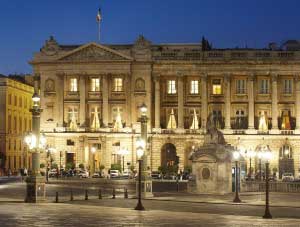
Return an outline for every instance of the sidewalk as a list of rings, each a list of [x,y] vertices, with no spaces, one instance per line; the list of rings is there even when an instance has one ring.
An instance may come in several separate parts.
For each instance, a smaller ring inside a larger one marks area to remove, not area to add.
[[[240,199],[243,201],[240,203],[234,203],[233,201],[234,197],[234,193],[226,195],[219,195],[201,194],[179,193],[156,193],[154,197],[150,198],[147,198],[147,200],[173,201],[181,202],[202,203],[220,204],[241,205],[265,206],[265,193],[257,192],[250,192],[246,193],[240,193]],[[270,193],[270,206],[275,207],[289,207],[300,208],[300,194],[294,193]]]

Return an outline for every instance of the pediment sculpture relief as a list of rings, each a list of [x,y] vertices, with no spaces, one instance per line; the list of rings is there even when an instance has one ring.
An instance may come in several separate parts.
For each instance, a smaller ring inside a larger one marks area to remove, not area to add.
[[[47,55],[52,56],[50,55],[55,55],[60,49],[60,48],[57,42],[52,35],[51,37],[50,35],[50,39],[48,40],[46,40],[45,45],[41,48],[41,52]]]
[[[84,61],[103,60],[129,60],[117,54],[101,48],[96,46],[89,46],[85,48],[76,52],[61,59],[61,60],[72,61]]]

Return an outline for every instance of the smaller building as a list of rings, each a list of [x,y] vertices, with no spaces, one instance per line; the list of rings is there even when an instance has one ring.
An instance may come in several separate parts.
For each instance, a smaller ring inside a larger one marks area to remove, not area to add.
[[[0,175],[6,174],[10,170],[11,172],[16,174],[19,170],[24,168],[31,169],[31,157],[24,142],[24,134],[29,131],[31,131],[32,121],[32,115],[30,111],[32,104],[33,87],[25,83],[24,84],[25,79],[22,81],[17,79],[4,76],[0,76]]]

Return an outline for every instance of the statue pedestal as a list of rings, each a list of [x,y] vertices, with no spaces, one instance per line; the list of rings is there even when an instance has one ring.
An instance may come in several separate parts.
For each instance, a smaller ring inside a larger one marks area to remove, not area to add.
[[[25,202],[28,203],[34,203],[45,202],[46,200],[46,192],[45,177],[41,176],[30,176],[26,178],[26,195]]]
[[[188,191],[192,193],[224,194],[232,193],[232,175],[231,152],[234,148],[228,145],[214,144],[206,144],[198,149],[191,157],[192,163],[192,178],[188,185]]]

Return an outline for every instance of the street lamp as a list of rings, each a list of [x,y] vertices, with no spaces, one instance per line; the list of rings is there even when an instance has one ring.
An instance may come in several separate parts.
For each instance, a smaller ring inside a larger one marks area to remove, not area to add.
[[[118,154],[122,156],[122,169],[124,173],[125,165],[125,161],[124,158],[125,160],[125,155],[128,155],[129,153],[129,151],[125,148],[121,148],[118,152]]]
[[[138,180],[138,203],[135,208],[135,210],[145,210],[145,209],[142,204],[141,197],[141,193],[142,187],[141,183],[142,173],[142,164],[143,160],[142,158],[144,154],[145,145],[145,141],[142,139],[140,139],[136,141],[136,149],[138,160],[139,165]]]
[[[249,157],[250,164],[249,173],[248,177],[249,175],[251,181],[252,177],[252,157],[253,159],[256,155],[255,150],[254,152],[251,148],[248,153],[247,152],[247,156]]]
[[[91,147],[91,151],[93,159],[93,161],[92,166],[93,164],[92,168],[93,166],[92,170],[92,174],[96,173],[95,172],[95,165],[96,167],[95,162],[96,162],[95,158],[96,148],[95,147]]]
[[[239,186],[238,181],[239,180],[238,173],[239,173],[238,168],[238,160],[239,160],[241,155],[240,154],[238,151],[234,151],[233,153],[233,157],[235,161],[235,197],[233,201],[233,202],[237,203],[241,203],[241,201],[239,197],[239,193],[238,186]]]
[[[263,151],[263,156],[262,156],[266,162],[265,161],[266,171],[266,175],[265,179],[266,187],[266,193],[265,208],[265,212],[263,216],[263,218],[268,219],[272,219],[272,216],[269,209],[269,161],[270,161],[272,157],[272,153],[268,146],[267,149],[264,153]]]
[[[41,176],[40,171],[40,154],[45,147],[46,143],[46,139],[44,135],[40,135],[40,115],[42,111],[40,107],[40,98],[38,94],[39,90],[39,76],[35,74],[34,79],[34,93],[32,97],[33,105],[30,111],[32,114],[32,133],[25,136],[25,142],[29,148],[32,153],[32,169],[31,174],[26,180],[27,185],[26,186],[26,197],[25,202],[33,202],[35,203],[39,201],[43,201],[45,198],[45,178]]]

